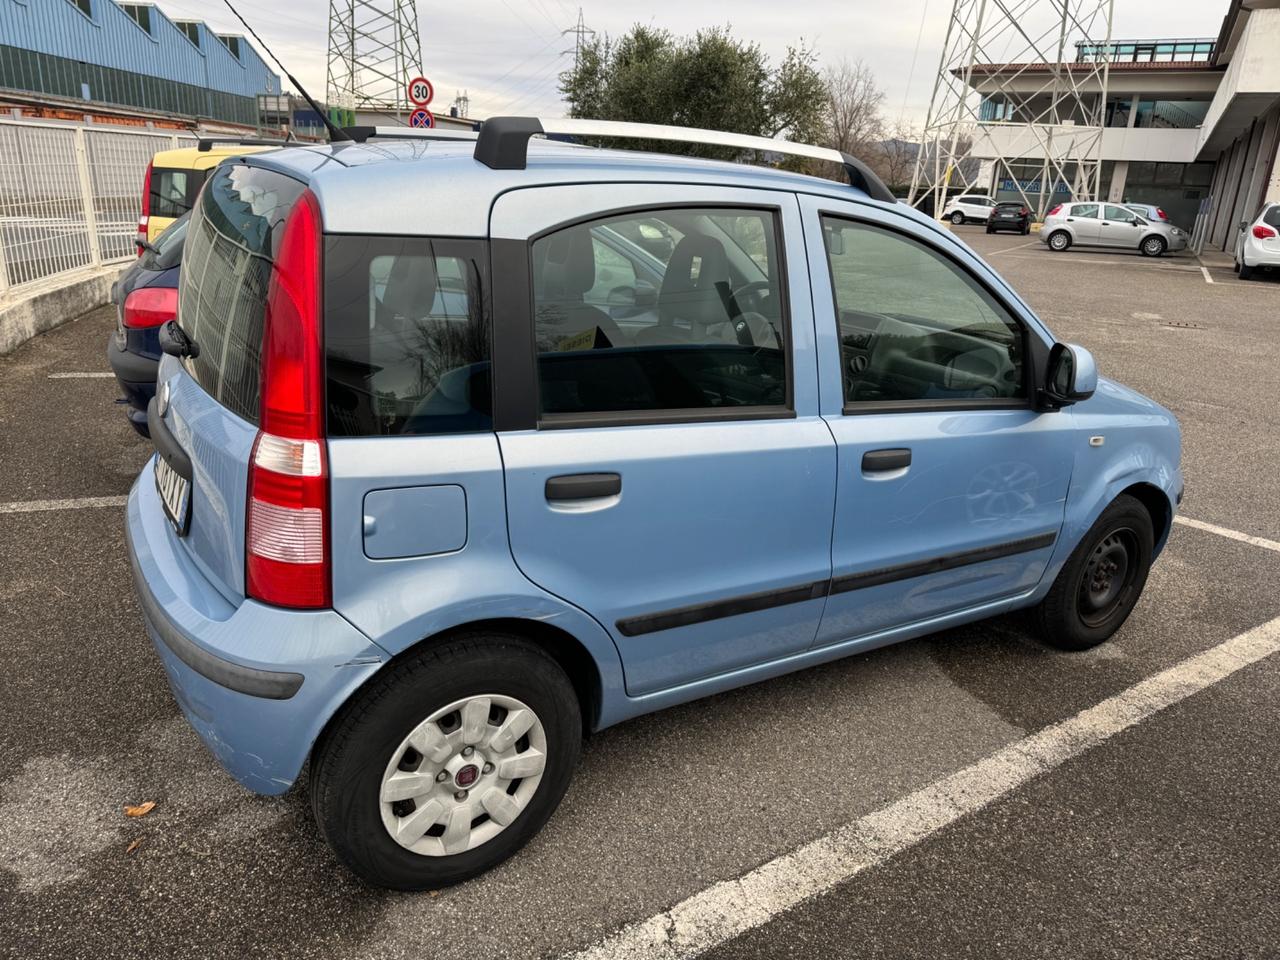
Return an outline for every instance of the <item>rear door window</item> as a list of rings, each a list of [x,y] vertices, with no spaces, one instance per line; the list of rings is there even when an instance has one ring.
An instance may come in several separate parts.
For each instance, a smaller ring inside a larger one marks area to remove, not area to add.
[[[286,216],[306,185],[281,174],[249,166],[224,164],[213,174],[188,225],[180,281],[179,324],[199,345],[199,355],[187,360],[187,369],[203,389],[238,416],[257,424],[259,409],[259,369],[269,277]]]
[[[482,277],[486,268],[484,241],[409,237],[331,236],[326,239],[325,332],[326,339],[328,432],[332,436],[418,435],[492,430],[490,374],[490,330]]]
[[[1097,219],[1099,208],[1098,204],[1076,204],[1069,208],[1069,215],[1079,218],[1088,219]]]
[[[190,210],[194,194],[199,190],[195,180],[194,171],[177,169],[153,168],[150,182],[150,215],[163,218],[177,218]]]

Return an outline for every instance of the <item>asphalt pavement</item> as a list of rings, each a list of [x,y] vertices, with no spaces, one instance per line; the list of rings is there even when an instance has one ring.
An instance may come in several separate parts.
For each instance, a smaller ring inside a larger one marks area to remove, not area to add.
[[[1032,239],[959,228],[1064,339],[1090,348],[1103,371],[1173,408],[1184,428],[1185,516],[1204,526],[1177,525],[1134,614],[1113,642],[1081,655],[1041,649],[1012,616],[903,644],[635,720],[592,737],[563,806],[533,844],[499,869],[461,886],[422,895],[387,894],[358,883],[335,862],[312,827],[304,783],[282,799],[255,798],[225,776],[181,718],[143,630],[129,579],[119,503],[150,451],[113,404],[116,386],[102,374],[112,315],[105,309],[39,337],[0,363],[0,742],[0,957],[516,958],[606,950],[617,933],[686,904],[734,904],[738,878],[781,872],[788,858],[941,782],[1117,698],[1280,617],[1280,282],[1243,283],[1218,264],[1090,251],[1051,254]],[[860,870],[806,874],[816,892],[797,904],[756,902],[730,926],[693,911],[699,930],[677,929],[629,956],[690,956],[689,942],[712,957],[1280,957],[1280,656],[1265,656],[1189,686],[1177,701],[999,790],[990,802],[951,811]],[[126,818],[124,805],[155,801],[145,818]]]

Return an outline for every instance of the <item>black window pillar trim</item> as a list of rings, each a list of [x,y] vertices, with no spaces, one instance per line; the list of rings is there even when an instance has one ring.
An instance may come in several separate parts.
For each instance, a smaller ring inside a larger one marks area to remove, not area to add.
[[[528,241],[516,239],[495,238],[490,240],[489,273],[493,337],[491,355],[493,400],[493,426],[496,431],[505,432],[537,429],[538,395],[532,302],[533,293]]]

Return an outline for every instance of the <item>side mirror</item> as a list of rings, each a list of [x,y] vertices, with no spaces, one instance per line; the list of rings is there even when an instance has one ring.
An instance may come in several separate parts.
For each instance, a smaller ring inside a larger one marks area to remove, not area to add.
[[[1064,406],[1088,399],[1096,392],[1098,378],[1095,360],[1089,351],[1080,346],[1058,343],[1051,349],[1044,393],[1054,407]]]

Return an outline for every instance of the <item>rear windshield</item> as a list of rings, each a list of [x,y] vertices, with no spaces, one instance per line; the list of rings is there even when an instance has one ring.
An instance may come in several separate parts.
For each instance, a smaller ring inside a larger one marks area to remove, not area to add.
[[[178,265],[181,261],[186,234],[190,218],[190,214],[184,214],[162,232],[151,245],[152,249],[144,251],[142,259],[142,266],[147,269],[156,271],[169,269]]]
[[[198,355],[188,361],[188,370],[203,389],[237,415],[256,424],[259,410],[259,366],[269,276],[287,212],[305,189],[303,183],[270,171],[245,166],[224,164],[213,174],[188,225],[180,279],[179,322],[184,331],[198,343]]]
[[[328,433],[334,436],[414,435],[491,430],[490,328],[482,278],[485,274],[485,244],[478,240],[353,236],[331,236],[326,239],[325,342],[327,357]]]
[[[150,200],[149,215],[164,218],[177,218],[190,210],[204,171],[157,168],[153,168],[150,181]]]
[[[1267,210],[1263,218],[1264,222],[1271,226],[1280,228],[1280,205],[1274,205]]]

